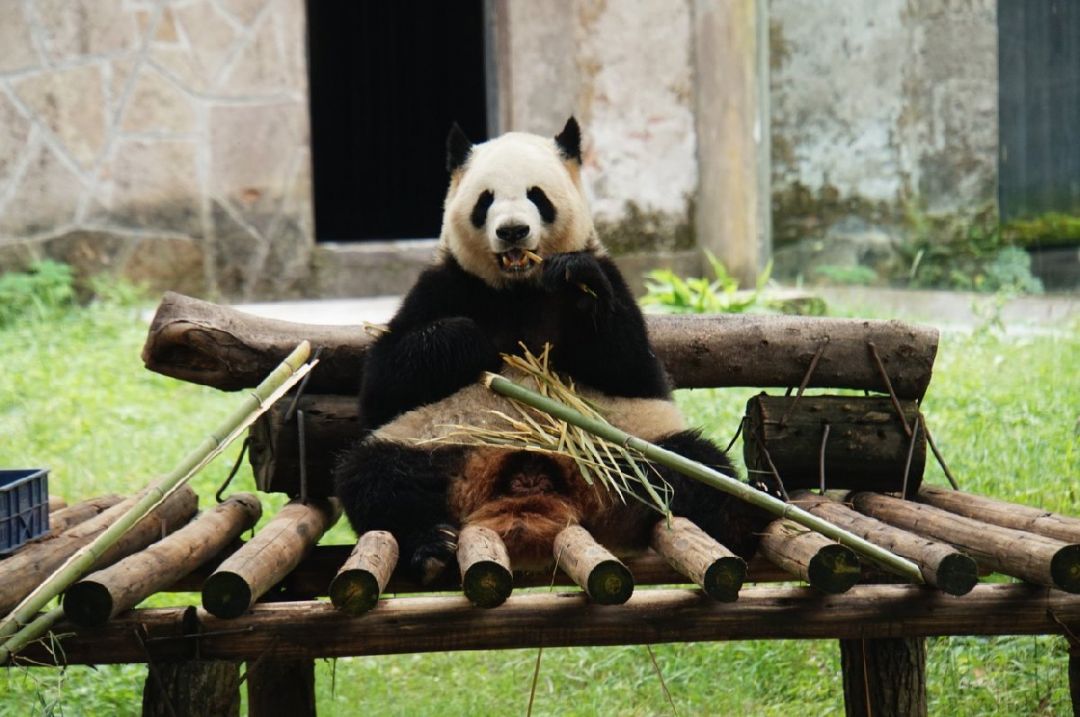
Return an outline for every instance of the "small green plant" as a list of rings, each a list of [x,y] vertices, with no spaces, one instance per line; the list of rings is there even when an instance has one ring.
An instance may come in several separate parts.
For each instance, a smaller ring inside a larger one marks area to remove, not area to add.
[[[0,326],[10,324],[20,320],[39,321],[55,317],[74,307],[76,297],[71,267],[66,264],[50,260],[34,262],[27,272],[12,272],[0,275]]]
[[[682,278],[669,269],[658,269],[650,271],[646,276],[647,294],[640,300],[643,306],[650,306],[667,313],[744,313],[769,309],[761,294],[771,275],[772,261],[768,264],[758,277],[755,288],[749,291],[739,291],[739,281],[730,275],[723,263],[707,251],[706,256],[715,278],[711,280],[698,277]]]

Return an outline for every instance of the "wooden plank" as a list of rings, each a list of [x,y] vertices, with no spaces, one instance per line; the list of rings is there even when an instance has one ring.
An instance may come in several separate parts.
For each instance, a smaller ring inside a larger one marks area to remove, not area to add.
[[[199,610],[200,654],[204,659],[253,660],[266,652],[280,658],[310,658],[464,650],[762,639],[839,639],[974,635],[1063,634],[1062,625],[1080,625],[1080,597],[1053,589],[1021,584],[982,584],[961,598],[912,585],[858,585],[843,595],[826,595],[805,587],[744,587],[737,602],[725,603],[706,598],[699,589],[640,589],[623,605],[593,606],[583,593],[517,593],[496,610],[475,609],[464,596],[402,598],[384,601],[379,608],[354,619],[325,602],[260,603],[242,617],[225,621]],[[69,664],[146,662],[146,654],[132,637],[134,629],[145,629],[150,639],[179,624],[182,608],[131,610],[98,629],[79,629],[66,622],[57,625],[56,633],[75,632],[64,641],[64,654]],[[174,645],[195,641],[189,638],[146,641],[155,661],[166,654],[185,654]],[[24,656],[53,665],[53,658],[38,644],[25,649]]]
[[[988,497],[940,487],[926,485],[921,488],[918,496],[919,500],[935,507],[960,515],[1007,528],[1029,532],[1069,543],[1080,543],[1080,518],[1066,516],[1034,507],[1007,502]]]

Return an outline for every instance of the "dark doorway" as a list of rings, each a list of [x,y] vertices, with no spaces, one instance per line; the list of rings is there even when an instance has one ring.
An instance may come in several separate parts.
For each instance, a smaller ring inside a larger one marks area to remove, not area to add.
[[[445,168],[445,139],[452,122],[457,121],[474,142],[487,138],[483,0],[428,1],[308,0],[308,41],[316,235],[320,242],[437,237],[448,178]]]

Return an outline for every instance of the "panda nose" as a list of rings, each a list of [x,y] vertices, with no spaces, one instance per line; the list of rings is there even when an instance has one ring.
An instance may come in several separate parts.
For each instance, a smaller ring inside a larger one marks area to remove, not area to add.
[[[527,237],[530,232],[529,226],[518,224],[510,224],[501,226],[496,229],[496,235],[502,240],[508,243],[518,243]]]

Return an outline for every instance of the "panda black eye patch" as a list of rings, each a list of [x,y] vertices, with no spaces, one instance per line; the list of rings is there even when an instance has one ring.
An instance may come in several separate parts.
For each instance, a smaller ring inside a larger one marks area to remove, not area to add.
[[[473,225],[478,229],[482,228],[486,221],[488,211],[494,200],[494,196],[491,191],[487,190],[481,193],[476,202],[470,215],[470,219]]]
[[[550,224],[555,220],[557,213],[555,208],[541,188],[534,186],[528,190],[526,196],[537,208],[542,219],[546,223]]]

